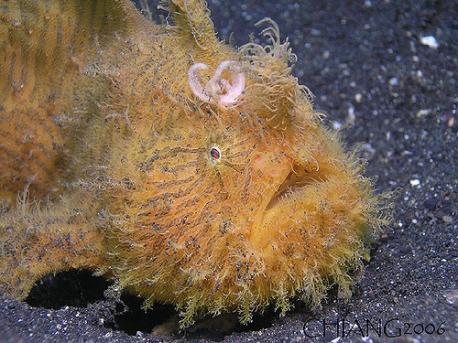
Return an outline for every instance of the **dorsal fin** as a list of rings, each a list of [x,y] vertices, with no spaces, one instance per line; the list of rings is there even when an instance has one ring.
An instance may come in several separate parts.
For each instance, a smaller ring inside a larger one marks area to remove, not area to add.
[[[181,34],[186,36],[191,35],[198,48],[205,50],[213,50],[218,44],[218,39],[217,39],[213,23],[210,17],[210,12],[205,2],[201,0],[170,0],[166,1],[162,1],[163,8],[167,9],[171,14],[175,23]]]

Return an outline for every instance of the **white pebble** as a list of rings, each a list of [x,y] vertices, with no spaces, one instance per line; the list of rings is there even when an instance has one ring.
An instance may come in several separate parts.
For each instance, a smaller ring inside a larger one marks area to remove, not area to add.
[[[420,180],[416,179],[414,179],[410,180],[411,187],[412,186],[416,186],[420,185]]]
[[[333,121],[332,124],[333,129],[335,130],[339,130],[342,126],[342,124],[341,123],[337,121]]]
[[[431,110],[429,109],[423,109],[419,110],[416,114],[416,115],[418,118],[426,116],[430,114],[431,112]]]
[[[354,108],[351,104],[348,109],[348,114],[346,120],[346,124],[350,125],[354,125],[356,117],[355,116]]]
[[[389,84],[392,86],[397,86],[399,83],[398,79],[394,77],[393,79],[392,77],[389,81]]]

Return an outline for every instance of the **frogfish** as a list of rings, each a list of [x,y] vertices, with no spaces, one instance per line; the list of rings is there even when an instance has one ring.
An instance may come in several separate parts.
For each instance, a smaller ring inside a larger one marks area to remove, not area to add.
[[[339,297],[350,298],[356,272],[364,267],[372,244],[384,225],[381,202],[370,179],[364,176],[364,162],[354,153],[344,148],[339,134],[326,127],[321,115],[313,107],[311,93],[291,74],[296,59],[287,40],[281,40],[278,24],[269,19],[262,19],[264,44],[251,40],[238,48],[219,40],[204,0],[164,0],[160,6],[168,11],[168,19],[159,25],[143,16],[129,0],[53,1],[1,0],[0,13],[0,291],[13,298],[25,299],[36,282],[46,275],[68,270],[88,270],[114,281],[119,288],[143,297],[145,309],[156,303],[173,304],[180,312],[183,329],[203,316],[215,316],[221,313],[237,313],[241,323],[249,323],[254,313],[270,307],[283,316],[300,300],[312,307],[319,306],[331,287],[338,290]]]

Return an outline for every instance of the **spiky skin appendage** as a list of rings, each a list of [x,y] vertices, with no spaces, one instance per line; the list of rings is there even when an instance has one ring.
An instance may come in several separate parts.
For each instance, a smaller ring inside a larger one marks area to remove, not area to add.
[[[349,297],[352,281],[350,271],[361,267],[368,248],[381,223],[378,202],[367,179],[362,176],[361,163],[344,152],[336,136],[325,129],[311,105],[307,92],[291,74],[290,64],[294,59],[286,43],[280,44],[278,27],[273,23],[264,33],[272,39],[268,48],[249,43],[237,51],[217,40],[203,0],[173,0],[168,5],[176,25],[167,27],[156,26],[142,18],[128,1],[105,1],[56,3],[11,1],[1,7],[0,33],[6,42],[1,48],[3,87],[9,91],[1,98],[0,131],[8,133],[7,145],[0,145],[0,190],[9,203],[15,194],[29,188],[32,199],[47,199],[34,211],[23,203],[4,212],[0,220],[0,288],[12,295],[23,299],[35,281],[47,273],[72,268],[91,268],[117,280],[120,286],[143,296],[147,307],[158,301],[172,303],[182,310],[182,327],[192,324],[196,316],[237,310],[243,323],[250,322],[252,312],[273,304],[283,314],[291,308],[291,299],[299,297],[313,305],[319,304],[330,287],[337,284],[342,296]],[[50,32],[56,40],[54,45],[39,39],[50,23],[57,23]],[[25,50],[41,58],[22,57]]]

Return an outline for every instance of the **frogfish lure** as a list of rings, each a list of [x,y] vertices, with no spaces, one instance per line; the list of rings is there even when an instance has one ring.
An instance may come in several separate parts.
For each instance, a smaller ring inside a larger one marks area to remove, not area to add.
[[[236,311],[242,323],[250,322],[253,312],[272,306],[282,315],[292,308],[292,301],[298,299],[317,307],[330,287],[337,286],[340,296],[349,298],[354,270],[362,267],[370,245],[384,223],[379,197],[374,194],[371,182],[362,175],[362,163],[352,154],[345,152],[336,134],[326,129],[311,104],[309,93],[290,72],[295,59],[287,41],[281,42],[278,25],[268,19],[262,20],[267,47],[251,42],[236,49],[218,40],[204,0],[172,0],[161,3],[171,13],[167,25],[157,25],[143,17],[128,0],[56,1],[11,0],[0,3],[0,291],[18,299],[24,299],[36,282],[46,274],[73,269],[91,270],[110,279],[121,288],[143,297],[145,308],[157,302],[173,304],[181,312],[181,327],[187,327],[202,316]]]
[[[188,73],[190,87],[196,97],[205,102],[209,103],[213,101],[218,103],[223,106],[228,105],[235,104],[244,91],[245,85],[245,78],[240,66],[237,65],[237,62],[231,61],[223,61],[217,68],[214,74],[203,89],[196,73],[199,70],[203,70],[208,69],[208,66],[202,63],[197,63],[191,66]],[[231,69],[237,73],[233,78],[233,83],[229,83],[227,80],[222,78],[222,72],[227,69]]]

